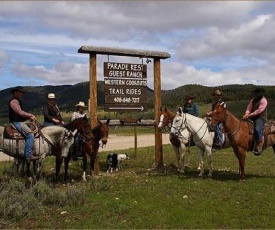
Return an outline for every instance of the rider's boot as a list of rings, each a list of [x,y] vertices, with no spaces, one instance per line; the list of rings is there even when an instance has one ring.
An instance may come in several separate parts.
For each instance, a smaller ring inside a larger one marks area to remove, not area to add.
[[[32,160],[33,161],[37,160],[41,158],[40,156],[35,156],[31,155],[31,156],[26,158],[26,159],[29,164]]]
[[[253,152],[255,153],[253,154],[257,156],[261,155],[264,142],[264,138],[263,138],[257,142],[257,146],[255,150]]]

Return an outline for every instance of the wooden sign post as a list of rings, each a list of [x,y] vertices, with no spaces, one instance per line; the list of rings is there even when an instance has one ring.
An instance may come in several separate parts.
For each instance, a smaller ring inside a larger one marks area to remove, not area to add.
[[[90,107],[91,127],[94,127],[97,122],[97,86],[96,63],[96,54],[104,55],[125,56],[143,58],[154,59],[154,99],[155,121],[157,122],[160,116],[161,100],[161,74],[160,59],[165,59],[170,58],[170,54],[166,52],[151,51],[145,50],[126,49],[118,48],[103,47],[87,46],[83,46],[79,48],[78,53],[86,53],[90,54]],[[161,131],[157,127],[157,123],[155,126],[155,166],[158,168],[163,167],[163,158],[162,139],[162,135]],[[99,175],[99,168],[98,155],[95,160],[94,171],[95,175]],[[121,72],[116,72],[116,74],[124,74]],[[132,74],[136,74],[137,71],[133,71]],[[141,96],[139,100],[143,102]]]

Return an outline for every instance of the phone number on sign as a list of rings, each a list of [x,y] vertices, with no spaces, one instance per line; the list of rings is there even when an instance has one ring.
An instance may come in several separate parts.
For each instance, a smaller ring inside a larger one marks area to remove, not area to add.
[[[136,97],[115,97],[114,100],[114,102],[119,103],[138,103],[140,102],[140,98]]]

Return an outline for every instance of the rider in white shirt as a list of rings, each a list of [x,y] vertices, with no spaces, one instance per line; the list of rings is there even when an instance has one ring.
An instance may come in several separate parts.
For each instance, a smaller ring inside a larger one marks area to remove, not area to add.
[[[85,110],[87,106],[85,106],[85,103],[81,101],[79,103],[74,106],[78,109],[72,114],[71,121],[72,121],[78,118],[80,118],[86,116]],[[76,134],[75,138],[73,150],[73,160],[77,161],[79,153],[81,144],[81,141],[78,134],[77,136]]]
[[[85,106],[85,103],[81,101],[79,103],[74,106],[77,108],[77,111],[73,112],[71,119],[71,121],[72,121],[78,118],[79,118],[83,117],[87,114],[84,112],[87,106]]]

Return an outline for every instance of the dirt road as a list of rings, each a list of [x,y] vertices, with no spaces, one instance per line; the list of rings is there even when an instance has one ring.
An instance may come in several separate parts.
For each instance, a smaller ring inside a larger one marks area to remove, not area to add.
[[[108,141],[107,145],[103,148],[99,148],[99,152],[107,151],[111,151],[127,149],[135,147],[135,143],[134,136],[125,136],[109,135]],[[137,148],[141,147],[154,146],[155,144],[155,138],[154,134],[147,134],[145,135],[138,135],[137,138]],[[5,161],[12,160],[12,158],[5,154],[0,151],[0,161]],[[162,134],[162,140],[163,144],[167,144],[170,143],[169,138],[169,134]]]

